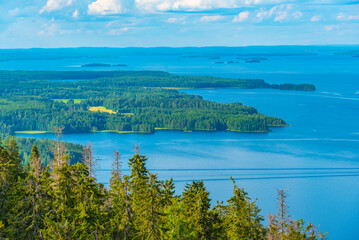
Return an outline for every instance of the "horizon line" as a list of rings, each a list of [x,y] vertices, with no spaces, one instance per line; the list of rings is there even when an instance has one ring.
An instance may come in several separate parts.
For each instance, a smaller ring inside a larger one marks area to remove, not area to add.
[[[68,49],[91,48],[101,48],[120,49],[139,48],[143,49],[164,48],[171,48],[175,49],[184,48],[235,48],[258,47],[359,47],[359,43],[355,43],[351,44],[292,44],[258,45],[234,45],[230,46],[220,45],[193,46],[153,46],[149,47],[143,46],[120,46],[122,47],[116,46],[74,46],[52,47],[33,47],[25,48],[27,47],[21,48],[23,47],[11,48],[1,48],[0,46],[0,50],[20,50],[43,49]]]

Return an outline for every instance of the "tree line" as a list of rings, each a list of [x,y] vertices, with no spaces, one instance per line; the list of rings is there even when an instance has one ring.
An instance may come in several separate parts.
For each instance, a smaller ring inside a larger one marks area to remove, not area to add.
[[[189,88],[241,88],[245,89],[262,88],[267,88],[285,90],[308,91],[316,91],[315,86],[311,84],[292,84],[288,83],[280,84],[270,84],[261,79],[249,79],[227,78],[204,76],[186,76],[176,75],[160,71],[4,71],[0,71],[0,78],[4,85],[5,86],[10,86],[22,81],[45,80],[54,81],[69,80],[99,79],[103,78],[109,81],[116,81],[117,84],[124,86],[166,87]]]
[[[37,146],[39,154],[41,155],[41,160],[42,164],[46,165],[50,163],[54,157],[53,152],[53,148],[55,144],[54,140],[46,139],[40,139],[25,137],[14,137],[15,140],[19,148],[19,154],[23,160],[24,164],[28,164],[30,161],[32,147],[35,145]],[[71,161],[70,164],[74,164],[81,161],[82,157],[83,147],[82,145],[69,142],[63,142],[68,155]],[[5,139],[9,137],[9,135],[0,133],[0,139]]]
[[[201,130],[206,131],[226,130],[244,132],[270,132],[270,127],[288,125],[281,119],[261,114],[255,108],[238,103],[223,104],[205,100],[198,96],[181,93],[176,90],[152,86],[170,86],[170,83],[194,86],[206,82],[216,84],[217,78],[209,77],[177,76],[161,72],[131,72],[130,76],[123,72],[110,72],[106,75],[119,74],[125,75],[108,78],[100,78],[95,80],[73,81],[46,81],[42,79],[68,77],[86,77],[89,72],[80,72],[73,75],[68,72],[36,72],[17,71],[8,73],[5,77],[0,79],[1,86],[0,91],[0,131],[13,135],[17,131],[52,131],[55,126],[65,126],[64,132],[126,131],[148,133],[152,133],[157,129],[169,129],[189,131]],[[117,113],[113,114],[88,111],[92,107],[103,106]],[[217,80],[230,83],[237,81],[232,79]],[[91,76],[101,76],[99,72],[94,72]],[[252,82],[256,80],[240,80]]]
[[[0,141],[0,239],[140,239],[270,239],[274,240],[291,239],[326,239],[326,234],[322,234],[313,224],[305,224],[303,220],[294,221],[289,219],[285,192],[278,190],[278,202],[279,210],[277,214],[269,215],[269,225],[264,225],[264,218],[255,200],[251,200],[246,192],[233,181],[233,195],[226,203],[220,202],[212,204],[203,181],[194,181],[186,185],[181,195],[176,194],[173,180],[159,180],[157,175],[150,173],[146,167],[147,157],[137,151],[129,161],[130,174],[123,176],[120,154],[115,152],[111,177],[108,189],[97,182],[94,173],[95,162],[93,157],[91,145],[84,146],[83,163],[71,164],[62,142],[57,137],[53,151],[54,158],[46,166],[41,163],[41,156],[36,145],[32,148],[30,162],[24,166],[19,153],[19,149],[13,137]]]

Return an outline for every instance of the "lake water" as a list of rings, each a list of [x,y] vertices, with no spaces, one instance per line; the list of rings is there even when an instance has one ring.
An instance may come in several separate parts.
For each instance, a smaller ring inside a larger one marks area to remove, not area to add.
[[[126,174],[127,160],[132,156],[134,144],[139,143],[142,153],[149,157],[148,168],[157,173],[161,179],[174,178],[178,193],[182,191],[185,184],[191,181],[204,179],[213,200],[225,201],[231,196],[233,187],[228,176],[235,178],[239,186],[243,186],[253,198],[257,197],[263,215],[275,211],[276,188],[287,189],[289,193],[288,202],[291,215],[319,225],[322,231],[329,231],[329,239],[359,239],[357,228],[359,220],[359,59],[348,56],[336,56],[326,53],[315,56],[293,56],[271,57],[260,63],[215,64],[213,60],[202,58],[183,59],[176,56],[124,56],[114,59],[72,59],[0,62],[0,69],[19,69],[38,70],[43,69],[66,70],[84,70],[78,66],[88,63],[97,62],[114,64],[123,63],[130,65],[126,70],[161,70],[179,74],[196,74],[228,77],[261,78],[271,83],[314,83],[317,88],[317,92],[304,92],[269,90],[210,89],[202,90],[181,90],[189,94],[198,94],[209,100],[226,103],[231,102],[239,102],[256,107],[262,113],[283,118],[291,126],[283,128],[275,128],[271,133],[259,134],[224,132],[196,132],[188,133],[172,131],[161,131],[154,134],[122,134],[106,133],[84,134],[68,134],[63,137],[67,141],[84,144],[89,142],[93,143],[98,161],[97,179],[106,184],[110,176],[113,149],[121,152]],[[53,138],[52,134],[30,135],[40,138]],[[236,59],[227,55],[219,61],[230,61]]]

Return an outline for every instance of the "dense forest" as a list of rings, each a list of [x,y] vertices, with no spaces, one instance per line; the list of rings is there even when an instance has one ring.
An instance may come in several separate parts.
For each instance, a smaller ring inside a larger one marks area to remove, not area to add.
[[[311,84],[291,84],[287,83],[278,85],[279,84],[269,84],[261,79],[237,79],[203,76],[188,76],[174,75],[169,73],[158,71],[0,71],[0,82],[6,86],[13,86],[19,83],[23,83],[27,80],[53,80],[57,81],[62,80],[79,80],[98,79],[102,78],[106,81],[114,81],[117,86],[124,86],[131,87],[135,86],[146,87],[162,87],[185,88],[241,88],[245,89],[264,88],[286,90],[309,91],[315,91],[315,86]]]
[[[39,154],[41,155],[41,162],[46,165],[50,163],[54,156],[53,151],[55,145],[55,141],[48,139],[39,139],[24,137],[13,137],[19,147],[19,153],[24,162],[24,164],[28,164],[30,161],[30,155],[32,147],[35,145],[37,146]],[[75,144],[70,142],[64,142],[64,148],[67,154],[71,160],[70,164],[74,164],[81,161],[82,157],[83,150],[83,146],[79,144]],[[5,139],[10,136],[5,134],[0,133],[0,139]]]
[[[264,218],[255,200],[251,200],[243,188],[237,186],[234,180],[233,196],[225,203],[219,202],[212,204],[203,181],[195,181],[186,185],[181,195],[176,194],[173,180],[159,180],[157,175],[149,172],[146,167],[147,158],[137,151],[129,161],[130,175],[123,175],[120,156],[116,151],[114,155],[113,170],[108,189],[96,181],[94,174],[94,163],[91,147],[85,147],[83,162],[71,165],[68,155],[63,151],[64,147],[62,141],[57,141],[53,159],[46,167],[41,164],[41,156],[36,145],[32,148],[30,162],[24,166],[19,153],[19,149],[13,137],[0,141],[0,239],[133,239],[228,239],[232,240],[245,239],[256,240],[267,239],[276,240],[291,239],[295,240],[308,239],[327,239],[313,224],[305,224],[302,219],[296,221],[289,218],[286,191],[278,190],[278,213],[268,215],[268,225],[264,225]]]
[[[222,104],[204,100],[199,96],[180,93],[175,88],[202,88],[211,87],[264,88],[308,90],[314,90],[314,86],[305,84],[301,85],[284,84],[280,85],[271,85],[261,80],[239,79],[230,79],[201,76],[178,76],[163,72],[140,71],[90,72],[22,71],[0,71],[0,131],[9,134],[13,134],[17,131],[43,131],[52,132],[54,127],[63,126],[65,132],[88,132],[107,131],[153,133],[157,129],[167,129],[189,131],[199,130],[206,131],[223,130],[245,132],[266,132],[270,131],[269,127],[286,126],[285,122],[278,118],[263,115],[254,108],[238,103]],[[99,107],[106,110],[101,112]]]

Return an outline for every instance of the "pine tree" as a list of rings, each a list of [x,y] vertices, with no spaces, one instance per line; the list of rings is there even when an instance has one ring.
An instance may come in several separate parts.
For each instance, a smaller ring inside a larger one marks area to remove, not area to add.
[[[87,166],[89,174],[89,177],[94,177],[94,173],[95,171],[94,169],[96,165],[96,160],[93,155],[93,148],[91,143],[87,144],[89,145],[83,147],[83,153],[82,162]]]
[[[53,169],[56,173],[57,178],[52,180],[57,187],[50,189],[52,200],[52,211],[47,214],[45,218],[45,228],[42,232],[45,239],[98,239],[107,236],[105,230],[103,209],[106,192],[101,184],[96,184],[94,178],[89,178],[87,167],[81,162],[71,166],[67,164]]]
[[[122,177],[122,163],[120,159],[120,155],[118,151],[114,151],[114,160],[112,174],[110,181],[109,199],[107,205],[109,214],[108,215],[108,227],[111,239],[129,239],[131,232],[132,228],[132,224],[131,220],[132,213],[131,202],[129,192],[129,182],[128,177]]]
[[[279,224],[279,228],[281,236],[286,234],[286,226],[288,225],[290,216],[288,214],[289,212],[287,203],[286,198],[287,200],[288,195],[286,191],[277,189],[277,204],[278,208]]]
[[[64,128],[64,127],[60,128],[54,128],[56,135],[55,145],[53,147],[53,154],[54,158],[52,162],[51,163],[51,167],[53,171],[56,168],[64,166],[64,165],[69,163],[69,159],[67,155],[66,154],[66,149],[65,145],[61,140],[62,132]]]
[[[164,236],[165,239],[180,239],[181,227],[184,225],[181,213],[180,197],[175,195],[175,188],[174,183],[172,177],[170,180],[166,180],[161,182],[162,186],[162,200],[164,215],[165,219],[163,224]]]
[[[268,238],[272,240],[280,240],[284,239],[288,232],[288,227],[292,225],[295,221],[290,220],[289,212],[287,202],[288,193],[284,190],[281,190],[277,189],[277,200],[276,198],[278,212],[277,215],[273,214],[268,214],[269,223],[269,227]]]
[[[262,223],[263,218],[255,201],[251,201],[244,189],[237,187],[233,179],[234,187],[233,196],[227,201],[227,205],[219,203],[211,209],[209,195],[202,181],[195,181],[186,185],[182,196],[175,196],[173,180],[165,181],[159,181],[156,174],[151,174],[146,167],[147,158],[139,153],[137,147],[135,155],[128,161],[132,173],[126,177],[122,175],[122,165],[119,153],[115,151],[115,155],[109,190],[98,184],[87,166],[81,162],[70,166],[63,151],[59,148],[58,156],[62,155],[61,164],[53,164],[51,173],[49,166],[44,170],[41,164],[41,157],[36,146],[32,148],[28,169],[24,170],[18,148],[14,138],[10,138],[5,141],[0,141],[0,239],[121,239],[214,239],[222,240],[241,239],[300,240],[304,239],[313,240],[319,240],[326,239],[326,234],[322,234],[317,228],[310,223],[306,225],[302,219],[295,221],[288,218],[288,207],[286,202],[287,194],[284,190],[278,190],[278,215],[269,215],[269,231],[263,227]]]
[[[245,191],[235,185],[235,181],[231,178],[234,185],[233,196],[228,200],[228,204],[226,208],[226,217],[224,222],[226,229],[228,239],[265,239],[266,230],[261,223],[264,219],[260,214],[260,210],[257,206],[255,201],[250,202],[250,199]]]
[[[287,199],[288,195],[286,191],[277,189],[277,203],[278,213],[277,215],[273,214],[274,215],[268,214],[269,224],[268,240],[300,240],[304,239],[315,240],[319,240],[326,239],[327,234],[323,234],[319,231],[310,223],[305,227],[303,219],[297,221],[290,219],[290,217],[287,203]]]
[[[24,181],[18,182],[15,195],[17,204],[13,206],[12,212],[14,229],[13,231],[17,239],[42,239],[41,229],[44,227],[44,221],[45,215],[49,210],[47,203],[49,200],[46,190],[46,182],[47,184],[46,176],[49,176],[48,170],[44,174],[42,170],[41,163],[37,166],[35,159],[40,160],[39,155],[33,155],[35,158],[31,165],[30,171]]]
[[[25,174],[22,164],[22,160],[20,156],[18,147],[14,137],[11,137],[3,142],[0,138],[0,221],[2,226],[0,233],[0,238],[13,238],[15,233],[14,228],[14,218],[11,213],[11,210],[15,208],[18,203],[18,195],[19,191],[17,190],[24,178]]]
[[[131,194],[133,215],[134,237],[141,239],[160,239],[163,234],[162,223],[163,208],[162,208],[160,183],[157,179],[156,175],[149,174],[145,164],[148,159],[144,156],[139,154],[137,149],[135,154],[129,161],[129,165],[131,169],[130,182],[130,190]]]
[[[41,163],[41,160],[38,149],[36,145],[33,145],[33,146],[30,157],[30,165],[31,171],[34,177],[38,179],[39,179],[41,175],[44,168],[43,167]]]
[[[173,200],[175,196],[174,197],[175,192],[175,188],[174,183],[172,178],[169,180],[161,181],[161,187],[162,191],[161,196],[164,198],[162,199],[163,207],[165,207],[171,205]]]
[[[191,184],[187,184],[181,198],[181,208],[183,216],[183,229],[186,229],[181,233],[181,238],[186,239],[213,239],[212,235],[213,225],[211,220],[210,207],[210,203],[209,194],[204,185],[203,181],[195,181]]]

